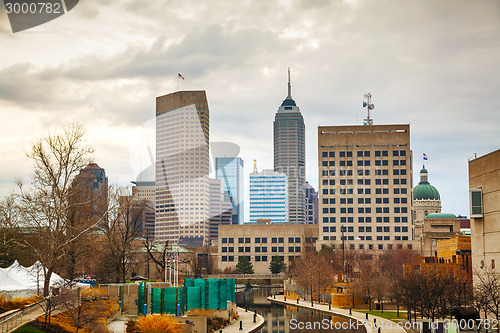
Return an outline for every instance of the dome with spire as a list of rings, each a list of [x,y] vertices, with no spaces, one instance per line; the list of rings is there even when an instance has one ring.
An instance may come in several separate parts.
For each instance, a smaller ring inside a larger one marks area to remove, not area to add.
[[[440,195],[437,189],[428,182],[428,171],[426,170],[424,165],[420,172],[420,177],[421,179],[419,183],[413,190],[413,196],[414,200],[440,200]]]

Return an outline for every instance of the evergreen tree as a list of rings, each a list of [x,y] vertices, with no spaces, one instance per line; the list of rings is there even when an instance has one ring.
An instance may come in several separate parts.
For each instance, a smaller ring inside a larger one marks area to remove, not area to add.
[[[236,266],[237,269],[240,274],[254,274],[253,265],[250,261],[248,256],[243,256],[239,258],[238,263]]]
[[[272,260],[269,265],[269,268],[272,274],[278,274],[283,271],[284,271],[286,266],[281,257],[277,256],[273,256]]]

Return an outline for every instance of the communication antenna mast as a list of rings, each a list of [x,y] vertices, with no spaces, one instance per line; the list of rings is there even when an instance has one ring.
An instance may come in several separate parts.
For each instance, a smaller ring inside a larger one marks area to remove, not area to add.
[[[375,106],[371,102],[371,93],[367,93],[363,95],[365,96],[363,97],[367,100],[365,101],[363,101],[363,108],[366,107],[367,109],[367,118],[364,119],[364,125],[373,125],[373,120],[374,119],[370,118],[370,110],[373,110]]]

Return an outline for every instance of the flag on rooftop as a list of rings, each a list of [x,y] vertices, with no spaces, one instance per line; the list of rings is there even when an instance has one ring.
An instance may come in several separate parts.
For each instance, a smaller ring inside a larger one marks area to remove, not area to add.
[[[180,78],[184,80],[186,79],[179,73],[178,74],[178,78]]]
[[[427,156],[424,152],[423,155],[423,160],[428,160]]]

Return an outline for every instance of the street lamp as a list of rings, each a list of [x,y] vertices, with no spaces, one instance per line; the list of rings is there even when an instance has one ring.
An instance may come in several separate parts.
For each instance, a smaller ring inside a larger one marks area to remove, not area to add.
[[[345,238],[344,234],[345,230],[345,226],[343,224],[341,227],[342,249],[343,263],[343,279],[344,281],[344,277],[346,270],[346,265],[345,248]]]

